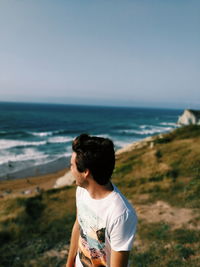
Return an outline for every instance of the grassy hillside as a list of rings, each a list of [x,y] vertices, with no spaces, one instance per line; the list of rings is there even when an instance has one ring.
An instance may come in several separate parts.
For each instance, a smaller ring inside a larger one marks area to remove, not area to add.
[[[139,220],[138,231],[135,244],[135,248],[132,253],[132,266],[200,266],[200,160],[200,126],[189,126],[178,129],[170,134],[166,134],[161,137],[157,136],[152,141],[144,142],[140,149],[125,153],[119,155],[113,179],[115,182],[134,205],[138,213]]]
[[[149,194],[149,198],[148,201],[165,200],[169,202],[170,204],[182,207],[196,208],[200,208],[200,200],[197,193],[200,192],[200,126],[189,126],[178,129],[172,133],[163,135],[162,137],[156,136],[153,141],[145,142],[142,147],[133,151],[119,155],[117,161],[117,165],[114,174],[114,180],[122,189],[127,195],[137,201],[138,195],[143,194]]]
[[[200,126],[190,126],[181,128],[173,132],[159,137],[155,137],[152,141],[144,142],[137,149],[117,155],[117,162],[113,177],[113,181],[135,206],[139,219],[138,230],[134,248],[131,253],[131,266],[169,266],[200,266],[200,201],[199,197],[200,189]],[[64,266],[66,258],[71,229],[75,216],[75,204],[74,200],[75,186],[45,191],[30,197],[22,196],[15,197],[9,196],[0,200],[0,267],[38,266]]]

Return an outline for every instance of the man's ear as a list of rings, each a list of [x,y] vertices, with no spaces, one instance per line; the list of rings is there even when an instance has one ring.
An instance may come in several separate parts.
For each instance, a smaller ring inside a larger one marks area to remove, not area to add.
[[[85,169],[84,174],[85,178],[88,178],[90,175],[90,170],[89,169]]]

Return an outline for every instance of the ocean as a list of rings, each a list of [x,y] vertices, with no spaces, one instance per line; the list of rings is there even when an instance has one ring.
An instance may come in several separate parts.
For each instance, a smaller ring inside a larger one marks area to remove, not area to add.
[[[162,133],[168,132],[177,127],[176,123],[183,110],[144,108],[114,107],[86,106],[71,105],[49,104],[12,103],[0,102],[0,179],[10,179],[37,175],[57,171],[68,166],[71,153],[71,144],[73,139],[78,135],[82,133],[87,133],[94,135],[111,138],[114,142],[116,150],[125,146],[133,142],[138,141],[146,137]]]

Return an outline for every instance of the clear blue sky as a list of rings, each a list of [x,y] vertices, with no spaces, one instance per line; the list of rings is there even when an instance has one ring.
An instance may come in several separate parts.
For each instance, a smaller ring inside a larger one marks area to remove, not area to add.
[[[194,108],[200,108],[200,1],[186,0],[90,0],[0,0],[0,101],[20,101],[88,104],[169,107]]]

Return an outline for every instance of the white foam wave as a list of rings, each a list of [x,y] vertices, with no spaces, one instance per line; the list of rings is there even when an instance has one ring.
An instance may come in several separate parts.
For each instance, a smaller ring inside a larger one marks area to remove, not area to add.
[[[151,129],[147,129],[140,132],[138,132],[138,134],[143,135],[149,135],[162,133],[167,132],[172,130],[172,127],[155,127]]]
[[[71,137],[62,136],[58,136],[56,137],[50,137],[48,140],[49,143],[63,143],[70,142],[74,139]]]
[[[177,127],[177,124],[175,123],[166,122],[162,122],[162,123],[159,124],[161,125],[168,126],[172,126]]]
[[[97,134],[98,137],[107,138],[112,139],[112,137],[107,134]]]
[[[64,157],[70,157],[72,153],[73,152],[68,152],[64,154]]]
[[[130,134],[145,135],[150,135],[162,133],[170,131],[174,128],[172,127],[155,127],[151,128],[151,126],[141,126],[139,127],[143,130],[138,130],[130,129],[120,130],[120,133]]]
[[[31,160],[39,160],[43,159],[43,160],[49,156],[33,148],[26,148],[22,150],[20,154],[17,154],[9,152],[5,150],[0,153],[0,164],[2,164],[10,162],[15,162]]]
[[[6,149],[15,147],[20,146],[24,147],[27,146],[36,146],[45,145],[46,143],[46,141],[32,142],[23,141],[17,140],[5,139],[1,139],[0,142],[0,150],[2,149]]]
[[[151,127],[148,125],[142,125],[140,126],[139,127],[139,128],[144,129]]]
[[[52,136],[54,132],[50,131],[48,132],[31,132],[32,135],[42,137],[48,136]]]
[[[122,148],[130,144],[131,143],[135,142],[133,141],[138,141],[136,140],[132,140],[132,142],[117,140],[115,142],[114,140],[114,145],[120,148]]]

